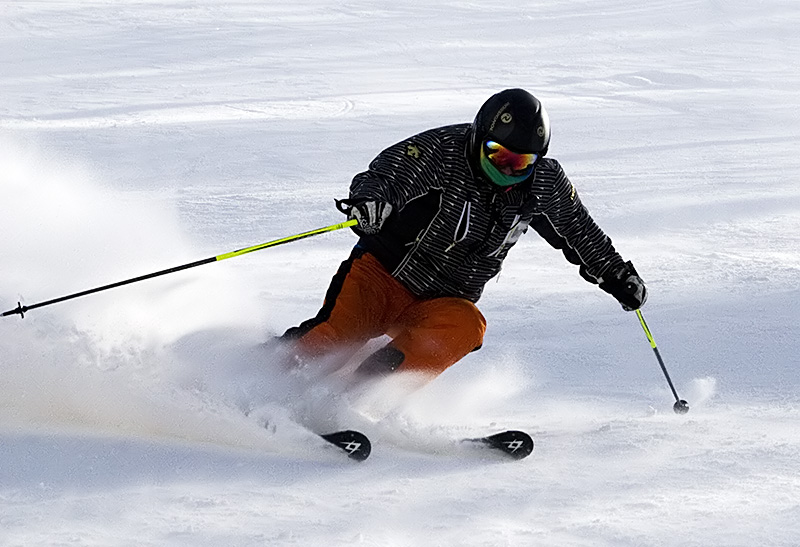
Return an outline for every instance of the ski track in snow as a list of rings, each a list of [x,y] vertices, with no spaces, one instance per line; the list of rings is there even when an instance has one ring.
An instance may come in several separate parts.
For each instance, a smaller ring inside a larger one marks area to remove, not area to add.
[[[137,0],[130,2],[13,2],[0,11],[0,309],[32,303],[338,222],[332,198],[345,196],[350,179],[383,147],[426,128],[469,120],[489,94],[506,87],[525,87],[544,100],[553,123],[552,155],[560,160],[595,218],[646,280],[651,292],[644,313],[678,391],[692,406],[685,417],[671,413],[672,396],[637,320],[579,277],[561,255],[532,234],[522,239],[479,303],[489,322],[485,345],[392,411],[398,387],[392,381],[331,414],[339,423],[362,428],[373,438],[373,455],[363,464],[352,463],[293,421],[335,401],[325,384],[297,397],[292,384],[276,378],[263,342],[316,312],[330,277],[355,241],[349,231],[330,234],[0,320],[0,545],[334,545],[797,546],[800,542],[799,288],[800,261],[799,38],[800,9],[794,1],[672,2],[506,2],[501,9],[463,1],[238,3]],[[527,429],[537,442],[532,457],[513,464],[457,446],[455,439],[510,428]]]

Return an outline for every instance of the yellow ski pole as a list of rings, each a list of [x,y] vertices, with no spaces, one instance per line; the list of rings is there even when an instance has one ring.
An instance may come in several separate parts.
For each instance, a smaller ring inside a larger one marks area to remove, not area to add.
[[[180,271],[207,264],[239,256],[264,249],[295,241],[320,234],[337,230],[356,225],[357,220],[348,220],[348,221],[297,234],[260,244],[185,264],[148,274],[94,288],[27,306],[23,306],[18,302],[17,308],[1,313],[1,317],[18,314],[24,318],[24,313],[34,309],[99,292]]]
[[[665,366],[664,362],[657,347],[656,343],[650,331],[640,310],[637,308],[636,313],[658,361],[676,401],[673,407],[674,412],[678,414],[685,414],[689,411],[689,407],[687,401],[680,399]]]

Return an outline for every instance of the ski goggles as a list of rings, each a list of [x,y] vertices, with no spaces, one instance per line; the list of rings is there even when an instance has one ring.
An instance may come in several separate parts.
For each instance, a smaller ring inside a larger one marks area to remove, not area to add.
[[[523,181],[529,177],[538,158],[538,154],[533,153],[527,154],[521,154],[514,152],[492,140],[486,140],[481,145],[480,163],[483,170],[494,183],[500,186],[509,186]]]

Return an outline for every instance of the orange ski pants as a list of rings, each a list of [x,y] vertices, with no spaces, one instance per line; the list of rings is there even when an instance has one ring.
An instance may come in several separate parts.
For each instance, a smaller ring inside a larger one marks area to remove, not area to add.
[[[283,337],[294,339],[295,351],[301,356],[313,358],[336,354],[351,356],[368,341],[386,334],[392,339],[389,345],[402,353],[402,361],[396,369],[436,376],[468,354],[481,346],[486,327],[485,319],[474,303],[462,298],[446,297],[423,299],[415,296],[393,277],[372,254],[356,250],[333,278],[322,308],[316,317],[289,331]]]

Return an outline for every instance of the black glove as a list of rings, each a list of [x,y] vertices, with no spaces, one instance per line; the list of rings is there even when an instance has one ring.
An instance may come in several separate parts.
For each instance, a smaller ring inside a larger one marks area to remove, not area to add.
[[[616,298],[620,303],[625,311],[632,311],[638,309],[643,306],[647,299],[647,290],[643,281],[637,273],[631,262],[629,261],[619,268],[604,276],[599,285],[601,289],[607,292]]]
[[[337,208],[342,212],[348,215],[348,219],[354,219],[358,221],[358,225],[353,229],[358,233],[362,235],[373,235],[378,233],[386,220],[390,215],[393,209],[392,205],[386,202],[378,201],[359,201],[347,199],[345,200],[336,200]]]

